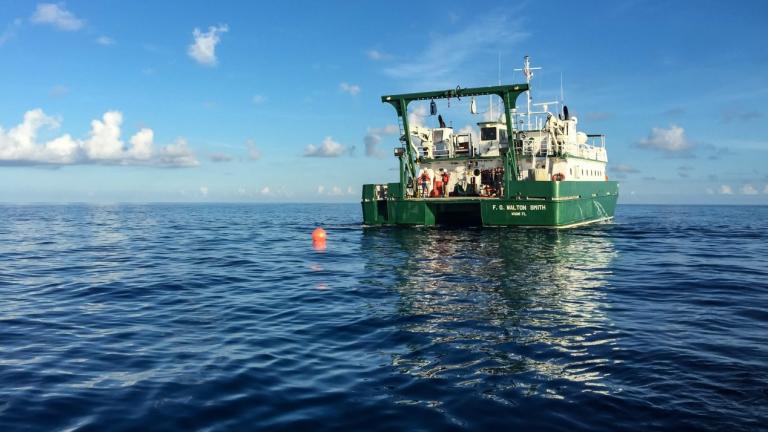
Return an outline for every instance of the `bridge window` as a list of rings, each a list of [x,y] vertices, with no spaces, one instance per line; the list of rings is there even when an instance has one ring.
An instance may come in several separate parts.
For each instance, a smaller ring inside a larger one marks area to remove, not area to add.
[[[481,141],[496,140],[497,138],[497,128],[493,127],[484,127],[486,128],[481,128]]]

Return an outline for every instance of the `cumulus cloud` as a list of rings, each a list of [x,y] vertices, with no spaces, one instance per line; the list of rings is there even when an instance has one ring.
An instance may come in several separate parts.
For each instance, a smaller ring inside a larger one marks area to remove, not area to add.
[[[252,97],[252,103],[256,104],[257,105],[264,103],[268,99],[264,96],[259,94],[257,94]]]
[[[200,186],[199,189],[200,194],[204,197],[207,197],[209,192],[209,188],[206,186]]]
[[[84,27],[85,21],[78,18],[72,13],[66,9],[64,3],[40,3],[31,18],[31,23],[50,25],[60,30],[69,31],[76,31]]]
[[[758,191],[753,185],[749,184],[744,184],[741,189],[741,193],[745,195],[755,195],[759,193]]]
[[[342,92],[344,92],[354,96],[360,93],[361,89],[358,85],[350,84],[345,82],[341,82],[339,86]]]
[[[410,126],[414,126],[425,127],[425,120],[428,115],[428,110],[426,105],[422,103],[419,103],[412,109],[408,116],[408,122]]]
[[[672,153],[677,153],[689,151],[695,146],[686,136],[683,128],[676,125],[672,125],[668,128],[652,128],[648,137],[637,142],[638,147]]]
[[[384,153],[378,148],[378,144],[382,141],[383,136],[388,135],[398,134],[399,130],[398,125],[390,124],[380,128],[369,128],[367,133],[364,138],[365,152],[366,156],[380,158],[384,157]]]
[[[719,193],[725,195],[731,195],[734,193],[733,192],[732,188],[728,185],[721,185],[718,190]]]
[[[217,63],[217,58],[215,53],[216,47],[220,42],[222,34],[228,31],[228,25],[221,25],[217,26],[210,26],[207,32],[203,32],[198,28],[193,29],[193,43],[188,46],[188,55],[200,64],[207,66],[215,66]]]
[[[62,123],[58,117],[48,116],[40,109],[26,111],[22,123],[6,131],[0,126],[0,164],[23,165],[51,164],[58,165],[81,164],[99,164],[179,166],[193,166],[199,164],[183,139],[159,149],[154,149],[154,132],[147,128],[142,129],[131,137],[127,146],[121,139],[121,126],[124,116],[118,111],[108,111],[101,118],[91,121],[91,129],[86,139],[75,139],[68,133],[44,142],[37,142],[40,129],[57,130]]]
[[[310,143],[305,149],[304,154],[305,157],[339,157],[349,152],[349,150],[343,145],[333,140],[331,136],[327,136],[319,146]]]
[[[317,188],[317,194],[323,194],[325,190],[325,187],[322,185],[318,185]]]
[[[116,44],[115,43],[115,41],[111,38],[103,35],[96,38],[95,42],[100,45],[104,46],[108,46]]]
[[[156,163],[163,166],[182,167],[197,166],[199,163],[191,150],[189,149],[187,141],[183,138],[178,138],[175,142],[162,148],[156,155]]]
[[[260,190],[260,194],[263,195],[270,195],[271,193],[269,186],[265,186]]]

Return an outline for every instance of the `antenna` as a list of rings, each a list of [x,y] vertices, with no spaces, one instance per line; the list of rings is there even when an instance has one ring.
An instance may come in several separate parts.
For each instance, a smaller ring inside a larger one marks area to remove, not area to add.
[[[530,119],[531,112],[532,98],[530,87],[530,83],[533,76],[533,70],[539,70],[543,68],[539,67],[530,67],[530,58],[527,54],[524,58],[524,67],[521,69],[513,69],[517,71],[522,71],[526,79],[526,83],[528,84],[528,92],[527,111],[526,115],[527,121],[527,127],[530,131],[531,126]]]

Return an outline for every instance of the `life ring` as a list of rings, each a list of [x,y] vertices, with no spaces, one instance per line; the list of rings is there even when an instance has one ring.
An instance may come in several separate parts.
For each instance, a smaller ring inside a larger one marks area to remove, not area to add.
[[[565,180],[565,175],[561,173],[557,173],[552,175],[552,181],[561,181]]]

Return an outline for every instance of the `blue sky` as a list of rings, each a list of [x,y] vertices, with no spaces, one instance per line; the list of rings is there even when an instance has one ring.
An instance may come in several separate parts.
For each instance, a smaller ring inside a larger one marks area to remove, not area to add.
[[[521,82],[521,75],[513,71],[527,53],[541,69],[534,78],[534,97],[540,101],[557,99],[563,74],[566,102],[584,131],[606,133],[611,177],[620,181],[622,203],[689,203],[768,204],[768,43],[768,3],[760,1],[734,3],[638,1],[612,2],[383,2],[301,2],[295,3],[74,1],[47,3],[1,0],[0,11],[0,202],[138,202],[161,201],[311,202],[359,200],[361,183],[395,181],[397,161],[391,154],[397,144],[394,111],[379,101],[382,94],[496,84],[500,57],[502,82]],[[440,112],[458,128],[483,120],[468,114],[465,101],[453,101],[451,110],[442,102]]]

